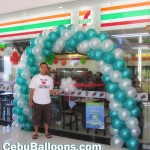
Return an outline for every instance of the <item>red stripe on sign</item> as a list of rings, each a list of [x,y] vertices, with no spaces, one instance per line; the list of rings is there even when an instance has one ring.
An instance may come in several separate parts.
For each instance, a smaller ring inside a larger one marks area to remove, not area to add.
[[[102,85],[102,87],[106,85],[102,84],[90,84],[86,83],[88,84],[84,83],[75,83],[77,84],[73,84],[77,87],[101,87]],[[54,81],[54,84],[56,84],[60,85],[62,83]]]
[[[91,11],[90,10],[85,13],[87,14],[85,14],[83,19],[88,19],[89,15],[90,17]],[[83,24],[82,27],[86,26],[88,24]]]
[[[127,21],[118,22],[104,23],[101,24],[101,27],[113,26],[124,25],[131,24],[142,23],[149,22],[150,20],[150,19],[143,19],[139,20],[135,20]]]
[[[8,37],[15,36],[27,35],[34,34],[38,34],[42,32],[44,30],[39,30],[41,31],[36,31],[28,32],[18,33],[10,34],[0,35],[0,38]]]

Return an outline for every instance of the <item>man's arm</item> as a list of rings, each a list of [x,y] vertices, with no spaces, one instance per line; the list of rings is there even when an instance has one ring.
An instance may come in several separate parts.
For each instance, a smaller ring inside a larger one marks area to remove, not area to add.
[[[30,88],[30,104],[29,104],[31,109],[32,107],[33,109],[33,104],[34,106],[33,101],[34,90],[36,89]]]

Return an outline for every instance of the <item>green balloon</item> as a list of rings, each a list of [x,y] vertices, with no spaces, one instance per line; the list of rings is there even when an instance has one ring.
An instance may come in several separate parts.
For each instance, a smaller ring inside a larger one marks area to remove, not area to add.
[[[124,108],[126,108],[130,110],[134,109],[135,105],[136,107],[136,103],[135,99],[129,97],[129,98],[126,99],[123,104]]]
[[[108,82],[106,85],[106,91],[110,93],[115,93],[116,92],[118,88],[118,84],[113,82]]]
[[[118,116],[118,112],[116,111],[109,110],[109,113],[108,114],[111,119],[116,118]]]
[[[120,129],[124,127],[124,122],[120,119],[117,117],[113,119],[112,120],[111,124],[113,128],[118,129]]]
[[[7,44],[5,43],[0,43],[0,48],[4,48],[2,49],[7,48]]]
[[[126,145],[129,150],[138,150],[140,144],[138,139],[133,137],[131,138],[130,139],[126,141]]]
[[[33,124],[31,122],[27,122],[23,124],[23,128],[27,131],[33,131]]]
[[[87,63],[86,62],[86,57],[85,59],[84,57],[80,59],[80,62],[83,64]]]
[[[124,60],[122,59],[116,59],[114,63],[113,64],[114,71],[115,70],[123,71],[125,67],[126,64]]]
[[[18,107],[19,106],[14,106],[12,110],[13,114],[18,115],[22,114],[23,109]]]
[[[102,75],[101,79],[103,83],[107,84],[107,83],[111,81],[109,75]]]
[[[131,134],[130,129],[129,129],[125,127],[119,130],[119,136],[120,136],[122,140],[126,141],[127,140],[131,137]]]
[[[140,108],[136,106],[137,107],[135,107],[131,110],[130,111],[131,116],[138,118],[139,117],[141,113]]]
[[[111,52],[106,52],[105,54],[104,52],[103,59],[104,62],[109,64],[114,62],[115,58],[114,54]]]
[[[124,90],[120,90],[119,88],[119,90],[115,92],[114,96],[117,101],[122,102],[126,100],[127,96],[126,97],[126,92]]]
[[[21,114],[20,116],[19,114],[17,121],[18,119],[19,124],[20,122],[21,124],[26,122],[27,118],[25,115]]]

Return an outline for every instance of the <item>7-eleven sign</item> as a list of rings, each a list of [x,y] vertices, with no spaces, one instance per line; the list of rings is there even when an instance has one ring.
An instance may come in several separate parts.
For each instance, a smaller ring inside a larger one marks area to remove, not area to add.
[[[90,22],[91,24],[91,10],[83,10],[85,11],[80,11],[79,14],[79,19],[80,17],[79,22],[79,23],[82,27],[87,26]]]

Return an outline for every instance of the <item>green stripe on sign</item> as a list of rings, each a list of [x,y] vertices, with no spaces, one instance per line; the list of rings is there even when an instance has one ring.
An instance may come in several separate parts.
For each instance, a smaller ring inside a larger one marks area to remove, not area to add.
[[[49,22],[40,23],[27,25],[18,26],[14,27],[2,28],[0,29],[0,33],[6,32],[10,32],[17,31],[26,30],[40,28],[54,26],[63,25],[67,24],[71,24],[71,19],[67,19],[65,20],[61,20]]]
[[[97,103],[99,102],[87,102],[86,105],[91,106],[104,106],[104,103],[103,102]]]
[[[134,11],[122,12],[116,13],[106,14],[102,14],[100,18],[102,20],[118,19],[120,18],[135,17],[149,15],[150,14],[150,10],[149,9],[146,9],[142,10],[138,10]]]

